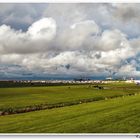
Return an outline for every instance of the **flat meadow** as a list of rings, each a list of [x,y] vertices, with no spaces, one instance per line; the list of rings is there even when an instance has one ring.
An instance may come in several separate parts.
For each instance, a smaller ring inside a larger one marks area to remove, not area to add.
[[[140,133],[139,119],[140,115],[140,86],[133,84],[128,84],[121,82],[120,83],[98,84],[72,85],[54,86],[32,87],[18,87],[0,88],[0,110],[1,114],[0,119],[0,133]]]

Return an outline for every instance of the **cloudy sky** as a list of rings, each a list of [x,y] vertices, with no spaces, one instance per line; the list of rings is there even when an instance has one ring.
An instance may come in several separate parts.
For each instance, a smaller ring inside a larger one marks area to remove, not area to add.
[[[69,3],[65,4],[59,3],[47,3],[45,4],[0,4],[0,79],[34,79],[55,78],[62,78],[85,77],[101,78],[110,76],[117,77],[134,77],[140,79],[140,4],[105,4],[101,3],[97,4],[93,3],[76,3]]]

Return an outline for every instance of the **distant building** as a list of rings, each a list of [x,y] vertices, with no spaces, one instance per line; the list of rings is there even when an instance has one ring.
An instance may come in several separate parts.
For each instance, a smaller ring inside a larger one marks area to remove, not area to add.
[[[140,85],[140,80],[134,80],[134,82],[135,84]]]
[[[132,80],[127,80],[124,82],[129,83],[135,83],[135,80],[131,79]]]

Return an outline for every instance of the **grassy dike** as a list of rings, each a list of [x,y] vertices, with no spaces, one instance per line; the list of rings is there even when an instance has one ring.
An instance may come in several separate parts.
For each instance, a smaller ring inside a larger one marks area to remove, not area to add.
[[[135,95],[137,96],[127,96],[123,98],[122,97],[108,100],[98,101],[99,102],[86,103],[78,105],[66,107],[52,109],[50,110],[45,110],[32,112],[21,114],[10,115],[4,116],[0,116],[0,132],[3,133],[139,133],[140,131],[140,125],[139,127],[140,121],[140,95]]]
[[[134,95],[140,92],[139,91],[138,89],[135,89],[135,85],[131,85],[133,86],[128,88],[130,89],[126,89],[125,85],[122,87],[116,87],[112,86],[108,87],[106,86],[102,86],[106,88],[104,89],[97,89],[93,87],[86,85],[78,85],[76,86],[63,86],[57,87],[59,86],[49,87],[37,87],[17,88],[8,88],[0,89],[0,115],[4,115],[22,113],[34,111],[39,110],[49,109],[67,106],[75,105],[83,103],[91,102],[113,98],[130,95]]]

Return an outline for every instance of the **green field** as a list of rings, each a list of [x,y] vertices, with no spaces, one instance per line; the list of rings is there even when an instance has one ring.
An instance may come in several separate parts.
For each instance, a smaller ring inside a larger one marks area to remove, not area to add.
[[[140,118],[140,87],[133,84],[116,83],[112,84],[107,84],[99,85],[105,88],[103,89],[97,89],[93,86],[85,85],[57,86],[40,87],[4,88],[0,88],[0,111],[10,108],[16,109],[21,108],[25,108],[29,106],[33,106],[43,104],[52,104],[77,102],[78,101],[87,100],[88,102],[84,103],[78,102],[78,104],[69,106],[66,103],[66,106],[57,108],[40,110],[41,111],[33,111],[25,113],[18,114],[4,115],[0,116],[0,132],[3,133],[140,133],[140,127],[139,125],[140,121],[139,116]],[[89,102],[89,98],[93,100]],[[131,94],[133,96],[127,96]]]

